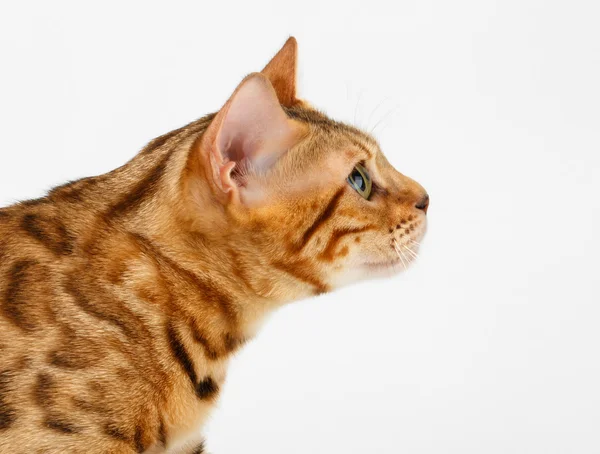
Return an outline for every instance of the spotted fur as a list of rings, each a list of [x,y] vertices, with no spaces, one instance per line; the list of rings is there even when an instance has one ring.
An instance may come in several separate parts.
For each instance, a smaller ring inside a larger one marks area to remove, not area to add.
[[[0,209],[0,453],[205,453],[201,429],[222,388],[229,358],[255,333],[265,315],[285,303],[329,291],[359,278],[397,269],[402,259],[400,246],[414,250],[425,230],[424,188],[392,168],[371,136],[353,127],[332,120],[295,96],[296,44],[292,37],[261,73],[248,77],[239,87],[253,83],[267,98],[272,92],[291,132],[286,147],[270,160],[272,167],[261,172],[249,167],[233,172],[229,161],[209,154],[207,148],[225,126],[230,106],[153,140],[133,160],[105,175],[81,179],[53,189],[44,197]],[[345,180],[359,161],[370,170],[375,188],[370,200],[362,199]],[[254,190],[254,202],[246,195]]]

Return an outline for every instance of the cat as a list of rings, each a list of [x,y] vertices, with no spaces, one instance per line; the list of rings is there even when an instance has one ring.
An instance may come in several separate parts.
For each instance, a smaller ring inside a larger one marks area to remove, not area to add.
[[[153,140],[128,163],[107,174],[78,180],[50,190],[46,196],[0,209],[0,453],[202,453],[205,447],[201,429],[220,392],[231,355],[256,333],[266,315],[286,303],[320,294],[365,277],[388,275],[409,264],[424,234],[429,199],[423,187],[390,166],[373,137],[354,127],[333,120],[296,97],[297,42],[291,37],[261,72],[246,76],[221,110]]]

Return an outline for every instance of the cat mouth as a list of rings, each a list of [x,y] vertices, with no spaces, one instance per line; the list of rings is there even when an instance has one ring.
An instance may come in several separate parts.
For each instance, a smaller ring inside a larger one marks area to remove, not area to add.
[[[363,264],[368,269],[374,271],[395,271],[397,272],[405,270],[417,259],[418,255],[419,246],[417,242],[413,240],[413,245],[393,242],[393,248],[396,254],[396,257],[380,261],[370,261]]]

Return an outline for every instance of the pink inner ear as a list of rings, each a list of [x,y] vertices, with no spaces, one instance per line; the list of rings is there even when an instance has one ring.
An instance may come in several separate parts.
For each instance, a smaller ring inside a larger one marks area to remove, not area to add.
[[[224,163],[235,162],[236,168],[231,175],[233,179],[253,172],[260,173],[268,170],[287,149],[291,145],[294,135],[294,130],[290,122],[280,105],[274,90],[267,79],[259,75],[255,75],[248,78],[242,83],[226,107],[225,117],[221,125],[216,143]]]

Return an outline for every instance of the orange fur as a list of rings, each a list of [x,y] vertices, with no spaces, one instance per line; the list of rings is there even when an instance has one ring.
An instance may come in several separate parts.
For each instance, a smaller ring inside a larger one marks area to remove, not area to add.
[[[290,37],[286,42],[282,48],[265,67],[261,72],[270,80],[279,100],[280,104],[287,107],[291,107],[299,102],[296,96],[297,52],[297,42],[294,37]]]
[[[105,175],[83,179],[54,189],[46,197],[0,209],[0,452],[66,453],[201,452],[201,428],[214,403],[225,378],[229,356],[255,334],[266,314],[285,303],[325,292],[356,279],[386,273],[399,267],[402,248],[415,249],[426,228],[424,190],[419,184],[397,172],[384,157],[375,139],[358,129],[329,119],[295,98],[296,42],[292,37],[262,72],[246,77],[222,110],[154,140],[129,163]],[[359,161],[369,170],[376,188],[370,200],[363,199],[345,180]]]

